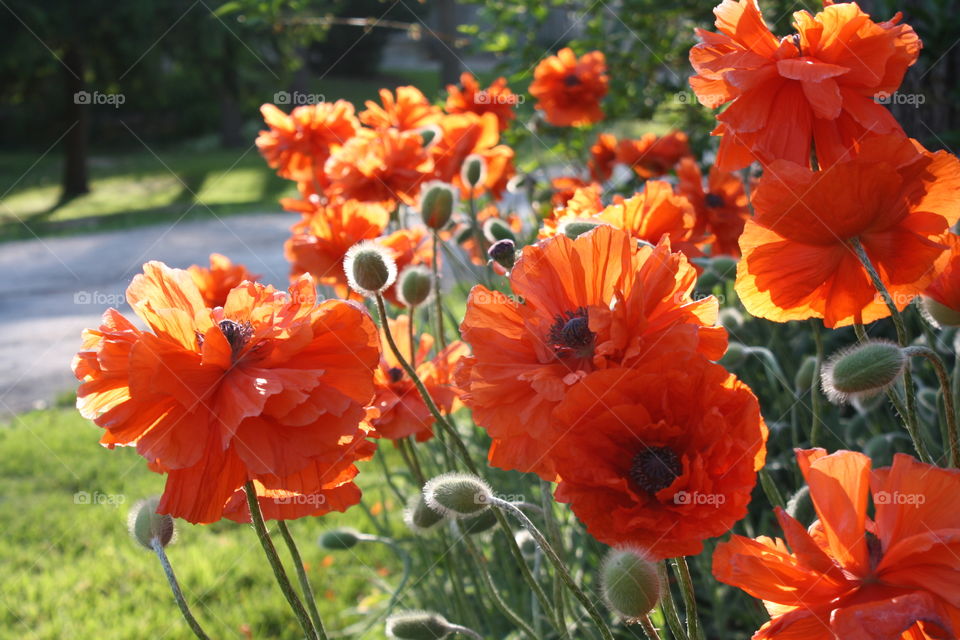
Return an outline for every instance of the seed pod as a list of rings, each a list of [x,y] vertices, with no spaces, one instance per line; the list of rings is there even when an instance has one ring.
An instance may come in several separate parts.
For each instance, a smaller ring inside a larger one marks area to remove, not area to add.
[[[397,274],[397,268],[394,260],[383,247],[372,241],[364,241],[355,245],[348,250],[344,262],[344,268],[350,287],[359,294],[371,297],[381,292],[390,286],[395,281]]]
[[[450,517],[459,518],[474,516],[489,508],[492,498],[492,492],[489,486],[478,477],[466,474],[452,473],[447,473],[436,477],[427,482],[423,489],[423,493],[427,504],[431,508]]]
[[[602,592],[605,603],[612,611],[629,623],[633,622],[646,615],[656,606],[660,598],[660,582],[655,563],[649,560],[642,552],[632,549],[612,549],[606,556],[601,564],[600,579]]]
[[[841,351],[832,357],[823,367],[821,378],[822,388],[829,399],[836,403],[844,403],[856,399],[863,399],[877,395],[893,385],[903,372],[908,359],[900,346],[892,342],[883,340],[873,340],[868,342],[855,345]]]
[[[128,530],[135,541],[147,549],[153,549],[153,541],[157,539],[162,547],[166,547],[174,538],[175,526],[173,518],[169,515],[156,513],[159,503],[159,497],[154,496],[137,502],[131,509],[128,515]]]

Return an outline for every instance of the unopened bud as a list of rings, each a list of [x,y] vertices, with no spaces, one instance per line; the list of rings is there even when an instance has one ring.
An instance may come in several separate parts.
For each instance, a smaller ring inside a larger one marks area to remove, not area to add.
[[[613,549],[607,555],[601,564],[600,579],[604,601],[612,611],[629,623],[645,616],[656,606],[660,598],[660,583],[656,565],[641,552],[629,549]]]
[[[814,378],[816,366],[816,358],[813,356],[807,356],[803,361],[795,376],[794,382],[795,388],[798,392],[805,392],[810,390],[813,386],[815,382]]]
[[[427,125],[417,130],[417,132],[422,138],[424,147],[428,147],[438,141],[442,137],[442,133],[440,129],[437,125]]]
[[[394,260],[383,247],[372,241],[363,241],[353,246],[347,251],[344,262],[344,268],[350,287],[358,293],[368,296],[373,296],[389,287],[395,281],[397,274],[397,268]]]
[[[483,232],[488,241],[492,243],[501,240],[507,239],[515,242],[516,238],[511,228],[503,219],[497,218],[489,218],[484,223],[483,228]]]
[[[743,327],[745,320],[743,315],[738,309],[731,307],[727,307],[720,310],[719,315],[719,321],[721,325],[729,331],[735,331]]]
[[[407,525],[414,533],[423,534],[436,529],[445,519],[444,515],[430,508],[426,503],[422,493],[417,493],[412,496],[408,502],[407,507],[404,513],[404,521]]]
[[[937,327],[948,326],[955,327],[960,326],[960,312],[957,311],[943,304],[932,298],[924,296],[920,302],[920,308],[925,318]]]
[[[575,239],[581,235],[590,231],[601,224],[593,221],[575,219],[560,225],[558,230],[564,235],[571,239]]]
[[[397,640],[441,640],[448,637],[452,631],[451,625],[444,617],[437,613],[422,611],[412,611],[394,614],[388,617],[386,623],[386,633],[389,638]]]
[[[461,180],[463,184],[471,188],[476,188],[485,182],[486,176],[486,162],[482,156],[475,154],[470,154],[464,161],[461,167]]]
[[[492,244],[488,250],[488,255],[492,261],[501,266],[508,271],[512,269],[516,260],[516,252],[515,243],[509,239],[503,239]]]
[[[456,201],[456,195],[454,187],[450,184],[439,181],[430,181],[421,187],[420,202],[420,212],[426,226],[434,230],[441,230],[447,225],[453,213],[454,205]]]
[[[323,548],[329,550],[346,550],[355,546],[362,541],[362,534],[352,529],[345,528],[326,531],[319,537],[319,545]]]
[[[490,487],[478,477],[466,474],[452,473],[446,473],[432,479],[424,485],[423,492],[427,505],[433,509],[450,517],[459,518],[475,516],[489,507],[493,497]]]
[[[723,357],[719,360],[719,364],[729,369],[733,369],[741,365],[746,359],[749,354],[747,347],[740,343],[730,341],[728,345],[727,349]]]
[[[429,269],[421,265],[413,265],[405,268],[399,275],[397,290],[399,300],[406,306],[412,308],[421,304],[427,300],[432,292],[433,280]]]
[[[903,372],[908,359],[900,346],[892,342],[883,340],[873,340],[843,350],[832,357],[823,367],[821,375],[821,382],[824,392],[830,400],[836,403],[843,403],[851,400],[871,397],[880,393],[893,385]]]
[[[460,528],[465,535],[476,535],[487,531],[495,527],[498,523],[495,513],[492,509],[487,509],[475,517],[470,518],[460,521]]]
[[[162,547],[166,547],[173,539],[175,531],[174,519],[169,515],[156,513],[159,503],[159,497],[154,496],[137,502],[131,509],[128,516],[128,529],[134,540],[147,549],[153,549],[153,540],[158,541]]]

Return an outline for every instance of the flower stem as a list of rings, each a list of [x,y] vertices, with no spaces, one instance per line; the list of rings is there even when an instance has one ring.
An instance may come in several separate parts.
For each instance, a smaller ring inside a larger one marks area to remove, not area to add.
[[[816,350],[816,361],[810,388],[811,396],[811,401],[810,406],[812,414],[812,422],[810,436],[810,443],[811,447],[817,447],[819,442],[819,436],[822,425],[822,420],[820,414],[820,394],[819,390],[820,376],[823,360],[823,346],[819,328],[815,320],[811,320],[812,333]]]
[[[567,570],[563,562],[543,535],[523,511],[508,501],[493,496],[491,502],[493,506],[508,512],[515,517],[530,534],[549,560],[569,591],[584,607],[594,622],[604,640],[613,640],[612,632],[595,604],[580,588]]]
[[[439,239],[438,231],[433,231],[432,237],[433,247],[433,253],[431,263],[434,282],[434,297],[435,301],[436,325],[437,340],[441,350],[446,347],[443,325],[443,313],[441,295],[441,287],[439,267],[440,254]]]
[[[179,585],[171,564],[165,553],[163,546],[158,538],[154,537],[150,541],[153,549],[159,559],[178,606],[186,622],[196,637],[200,640],[209,640],[209,638],[193,615]]]
[[[960,432],[958,428],[954,399],[950,379],[943,361],[937,353],[926,347],[913,346],[905,348],[903,352],[909,356],[918,356],[926,358],[933,366],[939,382],[944,400],[944,406],[950,452],[950,465],[954,467],[960,466]]]
[[[270,536],[266,528],[256,495],[256,490],[252,481],[247,480],[244,487],[246,494],[252,523],[279,585],[292,610],[296,616],[305,635],[308,640],[320,640],[314,627],[303,605],[290,582]]]
[[[447,628],[452,632],[461,634],[467,636],[476,640],[483,640],[482,636],[475,631],[469,628],[465,627],[461,625],[449,624]]]
[[[649,640],[661,640],[659,635],[648,614],[639,618],[639,621],[648,639]]]
[[[674,564],[682,591],[686,613],[687,636],[692,640],[704,640],[703,631],[699,623],[694,587],[691,574],[685,558],[681,556],[672,559]]]
[[[278,528],[287,546],[294,564],[304,598],[307,602],[307,606],[311,619],[320,639],[326,640],[326,635],[322,619],[317,608],[315,596],[305,571],[302,559],[295,541],[284,521],[277,520]]]
[[[674,640],[685,640],[687,636],[683,629],[676,605],[670,585],[670,577],[668,571],[667,561],[657,563],[658,574],[662,589],[661,604],[663,609],[664,617],[670,630]]]
[[[538,636],[531,626],[500,597],[499,591],[487,568],[487,561],[473,541],[469,536],[462,536],[463,540],[475,562],[482,581],[487,588],[497,607],[507,618],[532,640],[537,640]]]
[[[479,477],[479,471],[459,433],[440,411],[416,372],[406,360],[398,348],[386,321],[387,316],[383,297],[379,292],[376,296],[376,303],[381,325],[389,347],[401,366],[414,383],[425,404],[437,423],[454,444],[462,461],[469,471]],[[500,527],[504,532],[508,547],[518,566],[525,581],[538,599],[546,612],[550,613],[552,621],[556,619],[554,610],[543,589],[537,582],[531,573],[514,538],[508,522],[499,510],[493,510]]]

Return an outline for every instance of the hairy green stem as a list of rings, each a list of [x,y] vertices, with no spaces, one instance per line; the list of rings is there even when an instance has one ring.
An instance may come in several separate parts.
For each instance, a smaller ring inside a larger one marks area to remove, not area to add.
[[[441,350],[446,347],[446,343],[443,325],[443,312],[441,294],[441,286],[439,266],[440,256],[439,237],[438,233],[435,229],[432,234],[433,252],[431,263],[434,282],[434,294],[436,316],[435,320],[436,324],[437,341]]]
[[[682,623],[680,619],[676,603],[673,597],[668,569],[667,561],[657,562],[657,569],[662,591],[661,600],[661,604],[666,622],[670,630],[674,640],[686,640],[687,636],[683,629]]]
[[[163,545],[156,536],[150,540],[151,546],[158,558],[161,564],[178,606],[186,622],[196,637],[200,640],[209,640],[209,638],[193,615],[179,585],[173,569],[165,552]]]
[[[957,468],[960,463],[960,433],[958,429],[955,406],[950,379],[943,361],[935,351],[926,347],[913,346],[905,348],[903,352],[909,356],[919,356],[928,360],[932,365],[936,373],[943,397],[950,453],[950,465]]]
[[[676,570],[685,605],[687,634],[690,640],[703,640],[704,636],[703,631],[700,625],[697,609],[694,587],[691,575],[685,557],[680,556],[672,559]]]
[[[522,617],[518,614],[503,600],[495,583],[486,566],[486,559],[469,536],[461,536],[475,562],[482,581],[493,599],[494,603],[504,616],[520,629],[532,640],[538,640],[538,635]]]
[[[817,447],[819,443],[819,436],[822,426],[822,420],[820,414],[820,393],[819,388],[821,371],[823,360],[823,346],[819,328],[815,320],[811,320],[812,331],[816,352],[816,360],[810,389],[811,391],[811,402],[812,422],[810,437],[810,441],[811,447]]]
[[[296,570],[298,578],[311,619],[319,637],[323,640],[327,638],[321,616],[317,608],[315,595],[308,579],[301,556],[295,541],[284,520],[277,520],[278,528],[287,546]]]

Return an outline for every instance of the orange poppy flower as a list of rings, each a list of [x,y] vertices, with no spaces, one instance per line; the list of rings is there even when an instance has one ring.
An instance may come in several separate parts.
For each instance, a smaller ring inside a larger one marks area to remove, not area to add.
[[[578,59],[570,48],[563,48],[556,55],[545,58],[537,66],[534,72],[534,80],[529,89],[530,94],[538,101],[535,106],[543,111],[546,121],[555,126],[581,126],[601,121],[604,115],[599,103],[607,93],[609,81],[607,74],[604,54],[599,51],[593,51],[585,54]]]
[[[388,346],[385,337],[381,331],[382,351],[380,366],[375,373],[376,394],[372,406],[379,411],[379,416],[370,420],[379,435],[392,440],[415,436],[417,441],[426,441],[433,437],[433,425],[435,421],[413,382],[406,374]],[[428,357],[434,345],[434,338],[429,334],[422,332],[415,350],[411,344],[409,332],[409,316],[403,315],[389,321],[389,327],[400,351],[412,365],[437,406],[447,414],[455,409],[459,391],[453,384],[453,369],[460,358],[468,354],[469,350],[463,342],[457,341],[449,344],[432,359]]]
[[[291,286],[289,295],[256,283],[246,282],[231,291],[223,308],[208,309],[189,273],[151,261],[126,290],[129,304],[151,330],[141,332],[112,308],[107,311],[100,329],[84,331],[83,347],[72,364],[80,383],[77,405],[82,415],[105,429],[100,442],[109,448],[134,444],[152,468],[168,475],[158,511],[201,524],[220,520],[228,501],[247,480],[259,480],[265,487],[302,494],[321,492],[334,476],[340,479],[341,458],[368,455],[368,449],[358,443],[366,434],[361,424],[373,391],[373,372],[379,353],[376,329],[365,310],[354,304],[333,300],[317,304],[314,281],[306,275]]]
[[[305,273],[310,273],[318,283],[335,287],[338,296],[346,297],[349,290],[343,267],[343,261],[347,251],[360,241],[380,237],[389,222],[390,211],[380,204],[359,202],[355,200],[334,200],[324,204],[316,197],[304,199],[282,199],[281,203],[285,209],[302,212],[304,217],[291,228],[292,234],[284,246],[285,256],[291,264],[291,276],[296,278]]]
[[[257,147],[268,163],[281,177],[296,181],[323,181],[323,166],[330,154],[355,135],[360,128],[352,103],[343,100],[331,103],[298,106],[288,115],[272,104],[261,105],[261,113],[269,129],[261,132],[256,140]]]
[[[951,249],[940,259],[943,260],[942,269],[936,278],[923,292],[924,296],[931,299],[951,311],[960,314],[960,237],[951,233],[941,240]]]
[[[719,306],[713,297],[695,300],[690,297],[697,274],[681,253],[671,253],[668,240],[655,247],[640,246],[627,232],[604,225],[572,240],[562,234],[524,248],[509,276],[513,294],[508,296],[479,285],[472,289],[461,329],[463,339],[471,345],[473,356],[463,359],[457,371],[457,385],[464,390],[463,402],[473,410],[474,419],[494,439],[489,455],[492,466],[534,472],[551,481],[555,475],[549,452],[558,434],[552,412],[569,391],[594,371],[635,366],[660,351],[701,351],[710,358],[719,358],[726,349],[726,331],[716,324]]]
[[[198,265],[192,265],[187,270],[191,275],[203,298],[206,305],[211,308],[222,307],[225,303],[229,291],[245,281],[257,281],[261,276],[248,271],[244,265],[232,263],[226,256],[216,253],[212,253],[209,258],[210,264],[209,268]]]
[[[497,117],[492,112],[483,115],[467,112],[459,114],[445,116],[438,122],[442,133],[429,149],[435,168],[434,178],[458,186],[464,198],[469,197],[470,191],[461,178],[461,167],[468,156],[477,155],[483,158],[485,166],[485,180],[472,191],[475,198],[489,191],[498,198],[503,192],[514,173],[514,151],[506,145],[499,144],[499,131]]]
[[[896,639],[911,640],[956,638],[960,632],[960,561],[957,554],[960,520],[954,501],[960,489],[960,472],[923,464],[904,454],[895,455],[892,467],[871,470],[871,460],[860,452],[840,451],[828,455],[824,449],[797,450],[798,463],[806,480],[818,519],[807,528],[779,507],[775,510],[785,539],[735,537],[717,547],[713,557],[713,572],[717,579],[763,600],[772,618],[753,635],[754,640],[859,640]],[[872,492],[875,513],[872,521],[867,515],[869,496]]]
[[[377,244],[383,246],[394,260],[399,274],[406,266],[416,265],[427,265],[431,264],[433,256],[432,237],[425,227],[419,226],[408,229],[401,229],[393,232],[376,240]],[[383,292],[383,296],[392,303],[399,305],[400,303],[397,297],[397,285],[396,283]]]
[[[460,77],[460,87],[453,85],[447,85],[448,95],[446,102],[446,112],[452,114],[471,112],[480,115],[487,113],[492,113],[497,117],[500,132],[507,129],[510,123],[516,116],[514,109],[520,99],[507,86],[506,79],[502,77],[498,78],[486,89],[481,90],[477,79],[468,72],[463,72]]]
[[[330,156],[324,168],[331,184],[326,193],[332,197],[382,203],[392,209],[398,201],[409,205],[413,203],[421,182],[427,179],[433,170],[433,162],[423,146],[422,138],[417,133],[403,132],[391,128],[378,131],[363,129]]]
[[[830,4],[814,16],[805,11],[794,12],[796,34],[778,40],[765,25],[756,0],[724,0],[715,10],[718,33],[696,30],[702,42],[691,49],[690,61],[697,73],[689,81],[701,104],[713,109],[729,103],[729,107],[716,117],[719,123],[713,134],[722,136],[716,164],[724,172],[745,167],[755,159],[767,163],[779,158],[809,166],[812,147],[822,168],[839,160],[865,136],[898,132],[902,129],[878,99],[896,92],[908,67],[915,63],[922,45],[911,27],[899,24],[900,13],[888,22],[876,23],[854,3]]]
[[[696,217],[693,233],[695,239],[709,238],[712,256],[720,254],[735,256],[740,256],[739,239],[746,221],[751,216],[743,181],[734,174],[721,172],[715,166],[710,169],[705,187],[700,169],[692,158],[683,158],[677,166],[677,174],[679,181],[678,191],[690,201],[694,208]]]
[[[682,132],[672,132],[660,137],[652,133],[647,133],[638,140],[620,140],[616,151],[617,161],[628,166],[642,179],[656,178],[669,173],[682,158],[691,156],[687,135]]]
[[[412,131],[435,123],[442,115],[440,108],[432,105],[420,90],[412,86],[402,86],[396,88],[395,96],[389,89],[383,88],[379,90],[382,106],[373,101],[365,101],[366,110],[359,113],[360,122],[377,130],[392,128],[402,131]]]
[[[588,163],[588,168],[591,176],[594,181],[602,183],[610,178],[612,174],[614,165],[617,161],[618,140],[614,135],[607,133],[602,133],[598,137],[595,143],[591,146],[590,151],[591,157]]]
[[[747,310],[753,315],[780,322],[818,317],[830,328],[861,322],[867,324],[890,314],[850,244],[858,238],[898,307],[902,309],[936,277],[935,262],[946,247],[937,241],[960,217],[960,161],[945,152],[920,152],[908,139],[897,136],[876,136],[865,140],[859,156],[816,173],[788,161],[776,161],[767,168],[752,198],[756,216],[747,221],[739,242],[743,255],[738,267],[736,290]]]
[[[680,350],[649,359],[628,370],[611,369],[594,373],[569,390],[554,414],[559,435],[553,458],[559,478],[556,499],[569,505],[593,537],[607,545],[637,547],[654,559],[700,554],[705,539],[724,534],[746,514],[758,470],[764,466],[767,430],[752,390],[723,368],[697,352]]]
[[[563,209],[567,207],[572,199],[580,192],[589,192],[591,196],[595,194],[598,203],[602,192],[602,185],[596,182],[588,182],[575,176],[561,176],[551,180],[551,186],[553,190],[553,194],[551,198],[551,202],[555,208]]]

